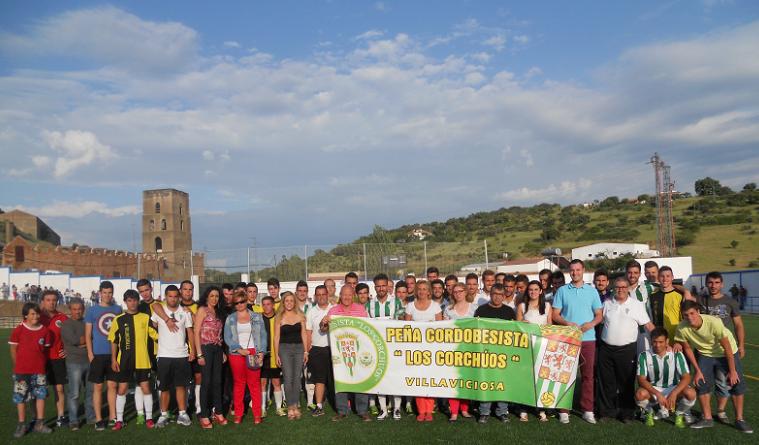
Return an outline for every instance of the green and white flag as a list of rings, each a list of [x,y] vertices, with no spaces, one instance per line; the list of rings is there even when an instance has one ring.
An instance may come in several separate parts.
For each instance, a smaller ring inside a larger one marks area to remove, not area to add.
[[[541,326],[522,322],[472,318],[428,323],[347,317],[334,317],[330,323],[330,341],[336,391],[392,395],[452,398],[486,401],[505,401],[546,408],[571,408],[581,345],[581,332],[578,328],[561,326]]]

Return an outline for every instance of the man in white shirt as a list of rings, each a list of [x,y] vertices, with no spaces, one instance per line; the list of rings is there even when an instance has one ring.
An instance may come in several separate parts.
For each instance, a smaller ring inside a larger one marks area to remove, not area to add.
[[[483,271],[481,276],[482,286],[483,286],[477,297],[477,304],[479,305],[486,304],[490,302],[490,292],[492,287],[495,283],[495,272],[489,269]]]
[[[388,285],[389,279],[386,274],[381,273],[375,276],[373,280],[376,294],[376,297],[368,302],[366,306],[369,317],[379,319],[400,319],[404,314],[404,308],[400,300],[394,297],[388,297]],[[379,395],[378,398],[380,407],[380,411],[377,416],[377,420],[385,420],[388,416],[387,400],[391,396]],[[401,397],[397,395],[394,399],[394,406],[393,417],[396,421],[401,419]]]
[[[308,334],[308,341],[309,359],[307,365],[311,381],[315,385],[314,398],[317,407],[311,412],[314,417],[324,415],[323,405],[325,399],[326,387],[331,375],[331,356],[327,329],[322,329],[322,320],[328,313],[332,306],[329,302],[328,290],[326,286],[320,285],[315,288],[315,297],[316,303],[312,306],[306,317],[306,327]]]
[[[186,411],[186,388],[192,377],[190,362],[195,359],[193,343],[194,339],[192,319],[192,312],[180,306],[179,288],[171,284],[165,291],[165,302],[163,306],[163,315],[155,311],[151,317],[151,321],[156,325],[158,332],[157,370],[160,394],[160,404],[161,414],[156,424],[157,429],[165,427],[169,422],[168,412],[170,400],[170,390],[174,389],[179,412],[177,423],[184,426],[191,426],[191,421]],[[167,320],[173,320],[172,325],[177,328],[173,333],[167,324]]]
[[[618,277],[615,281],[615,295],[613,299],[607,299],[603,304],[603,326],[598,353],[597,367],[599,376],[598,409],[601,417],[619,417],[621,421],[627,423],[632,421],[635,408],[634,400],[635,390],[635,363],[639,326],[644,326],[648,332],[654,329],[643,303],[629,295],[630,283],[626,277]]]

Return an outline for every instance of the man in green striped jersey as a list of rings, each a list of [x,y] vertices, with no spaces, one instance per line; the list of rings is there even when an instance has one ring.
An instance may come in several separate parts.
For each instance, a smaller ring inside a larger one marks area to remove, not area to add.
[[[668,333],[665,328],[659,327],[650,332],[652,350],[640,353],[638,360],[638,369],[637,378],[639,387],[635,396],[637,405],[645,412],[647,426],[654,426],[654,414],[651,403],[658,403],[660,417],[668,417],[670,411],[676,411],[675,425],[680,428],[685,428],[685,417],[695,403],[697,393],[689,385],[691,378],[688,365],[682,352],[668,351]]]
[[[380,273],[373,278],[374,285],[376,296],[367,302],[366,306],[367,312],[370,318],[385,319],[400,319],[404,314],[404,308],[401,300],[395,297],[389,297],[388,292],[388,285],[389,279],[386,274]],[[385,420],[388,416],[387,403],[390,396],[380,395],[378,397],[380,407],[380,411],[377,416],[377,420]],[[394,396],[394,406],[393,417],[396,421],[401,419],[401,396]]]

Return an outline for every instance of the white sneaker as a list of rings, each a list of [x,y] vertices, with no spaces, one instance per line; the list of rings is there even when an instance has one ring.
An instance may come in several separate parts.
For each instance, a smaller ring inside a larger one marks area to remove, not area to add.
[[[583,412],[582,417],[582,419],[589,423],[590,424],[595,424],[597,423],[593,412]]]
[[[380,420],[385,420],[388,416],[387,411],[382,411],[377,415],[376,419],[382,421]]]
[[[661,419],[665,419],[669,417],[669,411],[665,409],[660,409],[658,414]]]
[[[395,409],[393,413],[393,419],[398,420],[400,420],[402,417],[400,409]]]
[[[160,416],[155,426],[157,428],[163,428],[167,426],[169,422],[169,421],[168,417],[161,415],[163,416]]]
[[[565,413],[561,412],[559,414],[559,422],[562,424],[569,424],[570,422],[569,413]]]
[[[183,426],[190,426],[192,423],[187,413],[182,413],[184,414],[180,414],[177,418],[176,423]]]

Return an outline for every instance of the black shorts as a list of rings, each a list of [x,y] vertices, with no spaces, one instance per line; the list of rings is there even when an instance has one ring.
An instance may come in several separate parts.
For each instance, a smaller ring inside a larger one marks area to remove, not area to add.
[[[282,373],[281,368],[276,368],[278,367],[273,368],[266,366],[270,363],[270,359],[267,355],[264,359],[264,364],[261,368],[261,378],[266,379],[276,379],[281,378]]]
[[[66,368],[65,359],[56,359],[52,360],[48,360],[46,367],[46,373],[47,383],[50,385],[64,385],[68,383],[67,378],[67,373]]]
[[[187,387],[192,377],[191,366],[186,357],[181,358],[158,357],[158,364],[157,374],[158,386],[158,390],[165,391],[178,387]]]
[[[95,355],[93,360],[90,363],[88,381],[97,384],[102,384],[105,380],[110,381],[116,381],[116,374],[111,367],[111,355],[105,354],[100,355]]]
[[[129,368],[121,368],[119,373],[116,374],[116,381],[120,383],[140,383],[145,382],[150,380],[150,369],[139,369],[137,370]]]
[[[326,384],[331,370],[331,358],[330,347],[317,347],[313,346],[309,352],[309,354],[307,366],[310,373],[310,383],[315,383]]]

